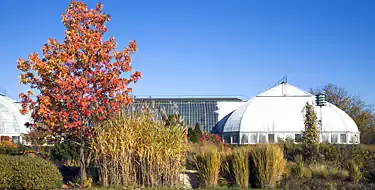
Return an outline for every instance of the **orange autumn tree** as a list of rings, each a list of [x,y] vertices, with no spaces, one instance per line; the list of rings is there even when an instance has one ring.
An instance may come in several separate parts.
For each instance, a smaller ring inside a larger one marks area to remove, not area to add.
[[[33,118],[38,127],[51,132],[57,137],[63,138],[69,136],[77,137],[80,146],[81,184],[86,177],[85,170],[84,146],[90,138],[93,130],[93,121],[104,120],[109,118],[132,101],[130,94],[132,90],[128,85],[136,82],[141,76],[140,72],[129,73],[129,78],[123,78],[122,74],[132,71],[130,55],[137,51],[135,40],[130,42],[128,46],[120,51],[115,50],[117,45],[114,36],[104,41],[102,36],[108,31],[104,24],[110,20],[110,16],[102,11],[102,4],[98,3],[95,9],[88,9],[87,5],[81,2],[72,1],[62,16],[62,22],[66,28],[64,41],[60,43],[55,39],[50,38],[43,48],[43,55],[39,56],[36,52],[30,55],[27,60],[19,59],[17,68],[22,71],[20,78],[20,83],[29,85],[33,89],[39,91],[35,98],[32,98],[33,94],[30,90],[27,94],[21,93],[22,113],[31,112]]]

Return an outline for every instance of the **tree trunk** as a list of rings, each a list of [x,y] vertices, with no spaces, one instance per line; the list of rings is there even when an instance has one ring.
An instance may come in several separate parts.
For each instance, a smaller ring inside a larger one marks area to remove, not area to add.
[[[85,161],[84,148],[82,144],[80,147],[80,183],[83,187],[84,183],[85,179],[86,181],[86,166]]]

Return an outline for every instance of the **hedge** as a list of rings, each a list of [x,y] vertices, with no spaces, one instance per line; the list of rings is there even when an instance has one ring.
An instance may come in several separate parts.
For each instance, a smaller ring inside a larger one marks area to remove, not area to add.
[[[0,189],[55,189],[62,185],[62,177],[57,167],[50,162],[41,158],[36,157],[24,156],[14,156],[0,155]]]

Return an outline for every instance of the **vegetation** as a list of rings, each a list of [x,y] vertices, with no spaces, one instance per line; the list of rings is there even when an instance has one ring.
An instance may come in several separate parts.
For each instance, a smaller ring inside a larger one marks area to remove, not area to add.
[[[31,54],[27,60],[19,59],[17,68],[22,72],[20,76],[20,83],[25,84],[38,91],[36,98],[32,98],[33,92],[21,93],[22,113],[30,112],[36,124],[53,134],[58,139],[73,140],[80,145],[81,185],[86,177],[84,148],[92,135],[94,121],[108,119],[122,109],[124,105],[131,103],[132,99],[129,94],[133,90],[128,86],[142,77],[140,72],[131,73],[129,78],[123,78],[123,73],[132,71],[130,55],[137,51],[136,43],[133,41],[121,51],[114,50],[117,46],[114,36],[105,41],[103,37],[107,31],[105,24],[110,20],[110,16],[102,11],[102,4],[98,3],[95,9],[88,9],[87,5],[81,2],[72,1],[62,16],[62,21],[66,29],[64,41],[60,43],[55,39],[50,38],[43,48],[42,58],[36,53]]]
[[[276,186],[278,182],[280,182],[282,178],[283,173],[285,172],[286,162],[284,158],[284,154],[282,150],[279,146],[275,145],[258,145],[254,148],[250,150],[250,162],[252,169],[252,173],[256,180],[256,187],[264,188],[268,188],[268,187],[272,188]]]
[[[248,188],[249,186],[250,169],[249,162],[250,151],[249,147],[240,147],[233,150],[233,158],[232,162],[233,166],[233,172],[236,183],[237,184],[242,188]]]
[[[41,158],[36,157],[22,156],[12,156],[0,155],[0,189],[54,189],[62,185],[62,177],[60,173],[56,167],[51,163]]]
[[[199,122],[198,124],[197,122],[194,128],[194,129],[189,127],[188,132],[188,137],[190,142],[196,143],[198,142],[198,138],[202,135],[202,131],[201,130]]]
[[[92,146],[95,153],[95,164],[99,171],[99,181],[105,187],[117,185],[125,187],[176,188],[180,187],[180,173],[184,171],[186,150],[186,132],[184,127],[170,125],[166,126],[162,120],[158,111],[146,108],[134,113],[121,113],[113,120],[101,123],[97,128],[95,134],[95,141],[93,141]]]
[[[219,181],[219,175],[221,164],[222,153],[220,151],[215,145],[208,143],[203,146],[199,146],[195,156],[193,159],[201,181],[202,187],[208,188],[212,188],[217,186]]]

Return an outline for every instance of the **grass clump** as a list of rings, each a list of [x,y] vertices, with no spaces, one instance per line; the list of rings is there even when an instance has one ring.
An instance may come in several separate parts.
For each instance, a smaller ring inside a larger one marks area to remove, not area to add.
[[[177,126],[173,124],[166,125],[165,121],[161,120],[161,113],[156,110],[145,107],[135,112],[129,112],[120,114],[112,120],[100,124],[96,129],[95,134],[95,138],[92,144],[95,154],[95,163],[99,170],[99,180],[104,187],[114,186],[152,188],[178,188],[181,186],[180,173],[185,170],[186,150],[187,152],[186,141],[186,128],[182,126]]]
[[[233,171],[236,182],[241,188],[248,188],[249,184],[249,177],[250,173],[249,162],[249,155],[250,151],[249,147],[241,147],[233,150],[233,158],[232,162],[233,166]]]
[[[206,188],[212,188],[217,186],[219,179],[219,175],[221,164],[221,159],[222,157],[220,152],[216,146],[212,144],[204,144],[203,146],[199,146],[196,151],[196,154],[193,159],[196,168],[200,177],[202,186]]]
[[[283,150],[279,146],[275,145],[258,145],[251,149],[250,154],[250,160],[252,171],[253,176],[255,176],[255,186],[262,188],[271,188],[275,187],[280,180],[283,174],[286,170],[286,161],[284,158]]]

